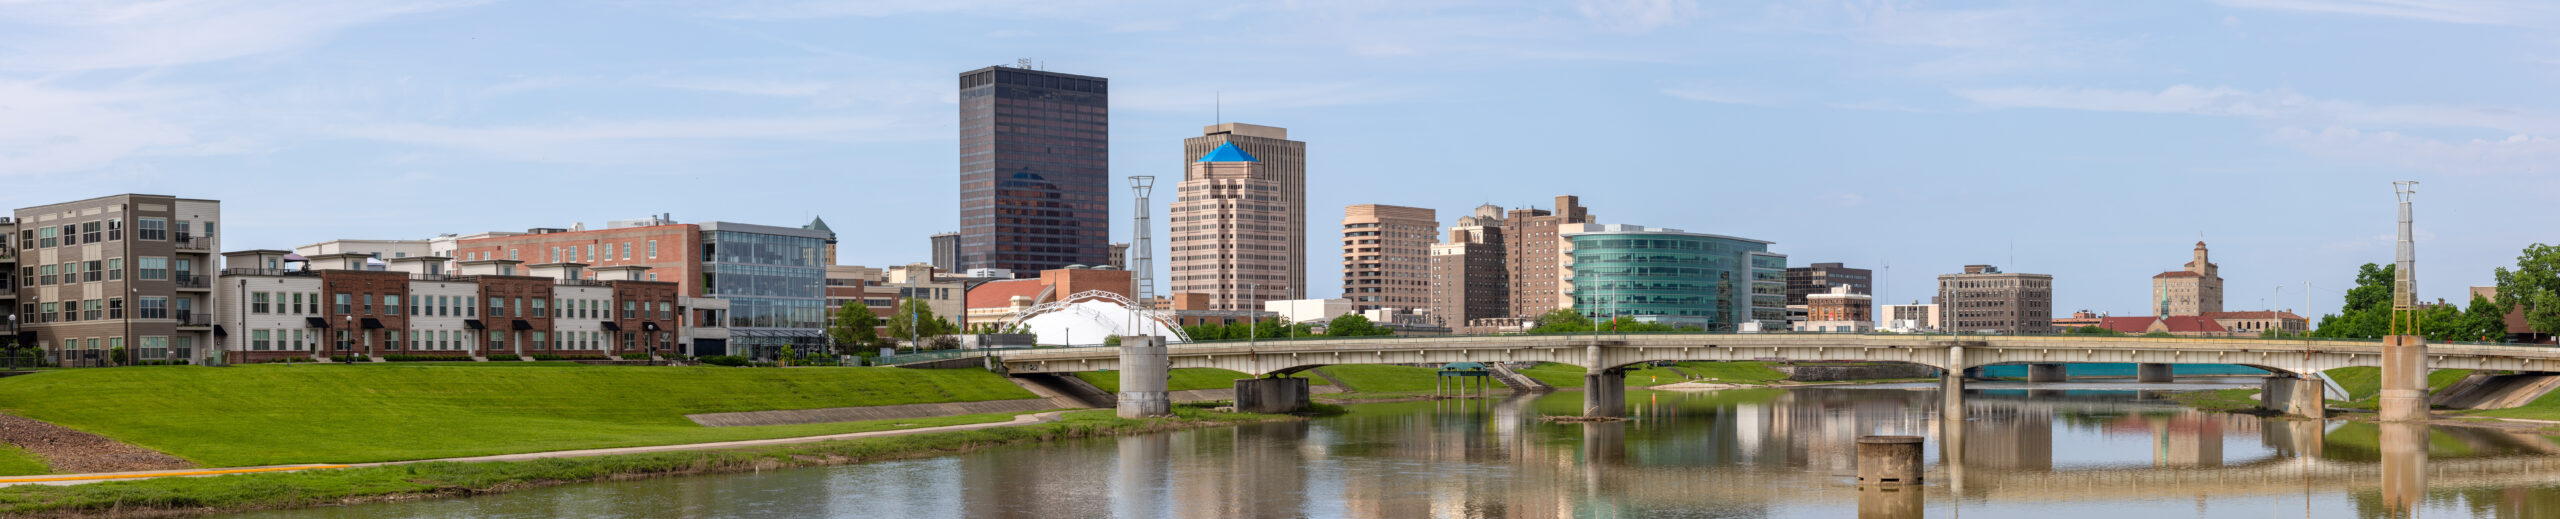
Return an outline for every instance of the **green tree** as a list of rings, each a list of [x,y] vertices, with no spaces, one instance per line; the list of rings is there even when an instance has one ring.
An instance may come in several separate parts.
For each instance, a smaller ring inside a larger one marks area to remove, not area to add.
[[[2490,342],[2503,341],[2506,336],[2505,310],[2487,297],[2474,295],[2471,302],[2461,313],[2450,340]]]
[[[882,322],[868,306],[856,299],[838,307],[826,332],[840,355],[856,354],[866,348],[874,347],[881,342],[877,329]]]
[[[1391,335],[1394,331],[1390,328],[1377,325],[1365,317],[1357,314],[1346,314],[1335,318],[1328,323],[1326,331],[1326,336],[1342,337]]]
[[[1576,310],[1569,308],[1559,308],[1541,315],[1528,333],[1540,334],[1580,333],[1591,332],[1594,328],[1593,321]]]
[[[958,331],[950,321],[938,318],[934,314],[927,300],[916,298],[905,298],[900,300],[897,306],[898,310],[888,318],[887,325],[889,335],[892,339],[920,339],[955,333]],[[919,340],[918,349],[923,346]]]
[[[2091,325],[2072,328],[2062,332],[2067,335],[2086,335],[2109,336],[2125,336],[2126,333],[2099,326]]]
[[[2560,331],[2560,247],[2537,243],[2522,249],[2515,269],[2497,268],[2493,273],[2498,288],[2495,302],[2498,308],[2504,310],[2523,308],[2528,327],[2538,333],[2550,334]],[[2545,297],[2553,298],[2546,304]]]
[[[2341,313],[2322,316],[2319,326],[2309,334],[2314,337],[2333,338],[2379,338],[2389,332],[2392,284],[2396,267],[2369,263],[2361,266],[2356,277],[2357,285],[2346,292]]]

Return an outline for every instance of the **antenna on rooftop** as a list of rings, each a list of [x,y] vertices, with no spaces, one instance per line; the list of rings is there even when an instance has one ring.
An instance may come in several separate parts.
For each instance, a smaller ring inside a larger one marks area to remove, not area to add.
[[[1031,69],[1034,61],[1030,58],[1017,58],[1017,68]]]

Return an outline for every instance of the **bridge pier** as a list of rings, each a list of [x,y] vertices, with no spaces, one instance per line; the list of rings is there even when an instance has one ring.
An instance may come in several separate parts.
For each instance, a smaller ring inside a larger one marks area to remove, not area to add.
[[[2066,364],[2059,364],[2040,363],[2036,364],[2029,364],[2028,371],[2028,381],[2033,383],[2052,382],[2063,382],[2067,380]]]
[[[2382,363],[2379,418],[2384,421],[2420,421],[2428,419],[2430,414],[2427,401],[2428,373],[2427,347],[2422,336],[2408,335],[2386,336],[2382,349],[2383,357]]]
[[[1287,414],[1306,410],[1310,406],[1311,396],[1308,379],[1293,377],[1234,379],[1234,406],[1237,412],[1272,414]]]
[[[1625,380],[1623,371],[1616,369],[1598,369],[1585,374],[1584,401],[1584,415],[1588,417],[1624,417]]]
[[[2316,380],[2287,373],[2279,373],[2263,378],[2260,408],[2293,417],[2325,418],[2325,401],[2323,397],[2323,385]]]
[[[1126,418],[1164,417],[1172,414],[1168,391],[1169,381],[1169,357],[1166,345],[1160,336],[1123,336],[1119,354],[1120,391],[1118,395],[1117,417]]]
[[[2163,363],[2142,363],[2137,365],[2137,382],[2144,383],[2165,383],[2174,381],[2172,365]]]

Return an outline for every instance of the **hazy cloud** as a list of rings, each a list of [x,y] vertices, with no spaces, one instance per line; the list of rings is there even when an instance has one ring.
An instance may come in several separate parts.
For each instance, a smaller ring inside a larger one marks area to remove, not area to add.
[[[2497,25],[2546,25],[2560,18],[2560,5],[2541,0],[2215,0],[2220,4],[2231,7],[2396,18],[2447,23]]]
[[[0,45],[0,70],[53,71],[156,67],[230,59],[306,46],[340,30],[395,16],[479,4],[486,0],[414,1],[337,0],[281,3],[228,0],[171,0],[150,2],[28,2],[0,9],[0,25],[15,26],[24,31],[9,38],[15,45]]]

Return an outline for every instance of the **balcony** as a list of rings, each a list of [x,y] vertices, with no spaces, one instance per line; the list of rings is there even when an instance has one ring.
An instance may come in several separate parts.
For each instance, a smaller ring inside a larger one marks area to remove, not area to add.
[[[319,271],[303,270],[271,269],[245,268],[228,268],[222,270],[222,276],[319,276]]]
[[[201,251],[210,252],[213,246],[213,240],[209,237],[194,237],[181,234],[173,236],[171,241],[176,249],[182,251]]]
[[[182,290],[210,290],[212,278],[208,276],[202,276],[189,273],[176,273],[172,280],[176,288]]]
[[[212,315],[208,313],[188,312],[173,312],[173,317],[179,327],[184,328],[208,328],[212,326]]]

